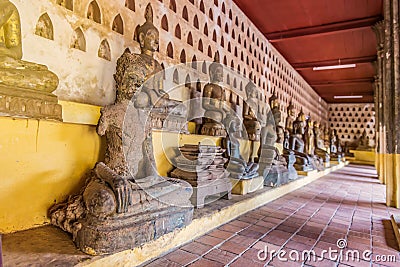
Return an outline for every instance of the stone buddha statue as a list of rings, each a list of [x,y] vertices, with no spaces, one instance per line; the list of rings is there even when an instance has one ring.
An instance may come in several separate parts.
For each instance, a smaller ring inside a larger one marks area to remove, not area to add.
[[[226,148],[226,154],[229,159],[226,165],[226,169],[230,174],[230,178],[241,179],[250,179],[259,176],[258,171],[259,167],[258,163],[250,161],[249,162],[242,157],[240,151],[240,144],[239,140],[242,139],[242,126],[241,119],[237,115],[232,112],[228,112],[224,122],[228,130],[228,136],[223,139],[223,147]]]
[[[223,124],[226,114],[229,109],[229,104],[226,103],[225,95],[224,90],[220,84],[223,80],[223,68],[219,61],[219,55],[217,51],[215,54],[214,61],[209,67],[210,82],[206,84],[203,90],[202,106],[205,111],[204,114],[204,123],[201,130],[201,134],[205,135],[218,136],[226,136],[226,133]]]
[[[301,110],[297,118],[293,123],[293,134],[290,135],[289,142],[289,150],[293,151],[296,158],[296,162],[293,166],[299,171],[309,171],[313,169],[310,158],[305,152],[305,143],[303,139],[305,133],[306,123],[306,117],[302,110]]]
[[[326,167],[328,163],[329,165],[330,157],[325,147],[323,137],[322,139],[323,133],[320,128],[320,123],[316,122],[314,122],[313,132],[314,132],[315,139],[314,144],[315,142],[315,154],[321,158],[322,158],[323,162],[327,163],[325,165]]]
[[[116,103],[102,108],[97,130],[98,134],[106,137],[106,153],[104,162],[99,162],[89,175],[86,185],[80,194],[71,198],[67,202],[56,205],[50,210],[51,223],[73,234],[74,240],[82,251],[94,255],[111,253],[141,245],[177,228],[187,225],[192,219],[193,208],[189,199],[192,193],[192,187],[187,182],[172,178],[161,177],[157,173],[153,151],[151,128],[153,124],[149,126],[145,116],[147,107],[138,108],[136,103],[130,103],[134,92],[138,94],[146,93],[149,101],[157,94],[162,92],[157,89],[148,89],[148,91],[136,91],[135,86],[141,86],[141,78],[145,79],[155,70],[151,68],[148,73],[143,72],[148,68],[137,64],[143,63],[140,59],[127,55],[137,60],[124,63],[134,81],[117,82],[117,94]],[[140,36],[153,36],[147,40],[151,43],[159,41],[154,39],[154,26],[149,25],[150,21],[149,16],[152,12],[150,4],[146,7],[146,23],[139,28]],[[120,59],[116,72],[123,72]],[[120,76],[116,76],[128,79],[125,75]]]
[[[246,99],[244,103],[243,111],[243,115],[244,125],[246,129],[247,134],[250,141],[260,141],[261,126],[259,120],[261,114],[258,113],[259,109],[260,103],[258,95],[258,90],[255,84],[250,81],[245,87],[246,95]]]
[[[279,101],[274,91],[272,95],[269,99],[269,105],[271,109],[271,113],[267,125],[274,127],[273,132],[269,134],[267,139],[273,139],[272,144],[262,143],[261,146],[260,167],[263,171],[264,185],[274,187],[288,182],[290,178],[294,179],[298,176],[293,166],[295,160],[293,152],[287,152],[286,154],[290,162],[289,167],[284,154],[285,154],[283,146],[284,138],[284,128],[280,125],[281,121],[281,115]]]
[[[287,116],[285,125],[285,129],[289,132],[289,135],[293,134],[293,124],[296,119],[296,111],[294,106],[292,102],[291,100],[287,108]]]
[[[7,114],[39,118],[48,118],[62,120],[61,106],[57,104],[57,97],[50,93],[58,87],[58,77],[44,65],[43,65],[22,60],[22,45],[20,16],[16,6],[7,0],[0,0],[0,8],[1,12],[0,21],[0,95],[4,96],[0,102],[0,111]],[[10,98],[5,100],[6,96]]]
[[[365,129],[364,130],[362,134],[358,140],[357,145],[357,150],[364,150],[368,151],[372,149],[372,147],[370,145],[370,139],[367,135],[367,133]]]
[[[330,156],[331,160],[341,162],[342,154],[340,150],[341,150],[341,146],[338,150],[338,144],[340,144],[340,140],[339,140],[335,129],[331,129],[329,134],[330,140]]]
[[[144,24],[137,28],[135,35],[135,40],[139,43],[141,50],[141,54],[133,54],[127,48],[117,62],[117,69],[114,78],[116,82],[117,89],[117,98],[120,97],[118,94],[122,92],[127,92],[134,97],[133,101],[136,108],[149,108],[170,113],[182,115],[185,111],[179,101],[169,99],[168,93],[163,90],[163,77],[164,71],[158,61],[154,59],[154,52],[158,51],[159,43],[159,31],[153,24],[153,13],[152,9],[146,9],[145,18],[146,20]],[[122,89],[118,91],[119,86]]]

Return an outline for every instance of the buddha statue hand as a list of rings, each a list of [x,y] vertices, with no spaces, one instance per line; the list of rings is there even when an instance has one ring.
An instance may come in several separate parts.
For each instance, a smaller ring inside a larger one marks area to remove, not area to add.
[[[101,162],[96,165],[95,170],[96,176],[108,183],[112,189],[114,193],[116,199],[117,205],[117,213],[122,213],[128,211],[128,206],[132,204],[132,187],[130,181],[125,178],[117,174],[105,165],[105,164]]]

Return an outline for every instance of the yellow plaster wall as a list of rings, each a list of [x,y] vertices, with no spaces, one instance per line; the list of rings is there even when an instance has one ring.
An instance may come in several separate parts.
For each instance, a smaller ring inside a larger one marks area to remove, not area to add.
[[[0,117],[0,223],[0,233],[7,233],[34,227],[48,222],[47,211],[52,204],[63,200],[72,193],[78,192],[83,183],[84,173],[91,169],[98,160],[101,154],[101,139],[97,134],[93,125],[85,125],[29,119],[16,119],[5,117]]]

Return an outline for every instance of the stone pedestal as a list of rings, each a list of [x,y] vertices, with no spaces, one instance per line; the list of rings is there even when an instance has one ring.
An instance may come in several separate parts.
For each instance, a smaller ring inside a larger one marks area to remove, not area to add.
[[[209,196],[220,197],[225,195],[230,200],[232,186],[228,177],[229,173],[224,168],[227,159],[222,156],[225,150],[217,146],[195,145],[185,145],[179,148],[180,154],[175,160],[175,164],[177,167],[171,172],[170,176],[179,179],[184,180],[193,186],[193,193],[190,200],[195,207],[202,208],[208,202],[205,198]]]
[[[12,88],[6,86],[0,85],[0,115],[4,116],[21,117],[44,119],[49,119],[62,121],[62,107],[58,103],[57,96],[46,92],[28,89]]]
[[[178,228],[182,228],[191,222],[193,213],[193,207],[166,207],[148,212],[144,211],[141,213],[130,216],[123,214],[103,221],[99,221],[95,218],[86,218],[82,223],[82,229],[78,232],[76,245],[83,251],[88,254],[93,255],[107,254],[128,249],[132,249],[157,238]]]
[[[247,195],[245,194],[251,193],[263,188],[264,183],[264,179],[263,176],[259,176],[251,179],[242,180],[236,179],[231,178],[231,182],[233,187],[232,190],[232,194],[243,195]]]

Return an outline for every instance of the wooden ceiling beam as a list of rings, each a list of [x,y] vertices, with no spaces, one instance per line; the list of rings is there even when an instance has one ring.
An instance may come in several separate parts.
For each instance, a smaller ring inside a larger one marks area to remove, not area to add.
[[[345,21],[315,26],[293,29],[285,31],[274,32],[265,34],[268,40],[272,43],[277,42],[281,42],[288,39],[326,34],[330,34],[345,31],[360,29],[373,26],[377,22],[382,20],[382,16],[374,16],[370,17]]]
[[[329,66],[334,65],[338,65],[339,63],[339,59],[333,59],[331,60],[325,60],[321,61],[307,62],[295,63],[291,64],[293,68],[297,70],[308,69],[315,67]],[[348,58],[340,59],[340,64],[356,64],[371,63],[375,61],[376,61],[377,55],[373,55],[371,56],[358,57],[352,58]]]
[[[309,84],[313,87],[317,87],[336,86],[344,86],[362,84],[369,84],[373,82],[374,80],[374,78],[369,78],[352,79],[340,80],[328,81],[318,82],[314,82],[310,81]]]

